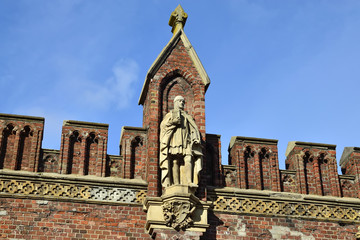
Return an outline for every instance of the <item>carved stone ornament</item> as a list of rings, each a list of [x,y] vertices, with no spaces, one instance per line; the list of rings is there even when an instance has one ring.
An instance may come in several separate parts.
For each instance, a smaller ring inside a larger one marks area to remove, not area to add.
[[[355,238],[358,239],[360,239],[360,226],[358,227],[358,231],[355,235]]]
[[[164,215],[164,219],[166,223],[166,226],[171,227],[178,231],[180,230],[184,230],[192,225],[193,221],[192,216],[192,214],[196,208],[194,204],[190,202],[186,201],[172,201],[170,202],[165,202],[162,206]]]

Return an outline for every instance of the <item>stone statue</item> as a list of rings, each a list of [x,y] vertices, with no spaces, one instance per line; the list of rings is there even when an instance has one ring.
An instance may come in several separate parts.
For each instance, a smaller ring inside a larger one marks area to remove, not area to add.
[[[163,187],[167,187],[173,185],[180,185],[197,186],[199,179],[199,173],[202,168],[202,152],[200,132],[193,118],[184,111],[185,99],[181,96],[176,96],[174,100],[174,109],[167,113],[160,125],[160,156],[161,182]]]

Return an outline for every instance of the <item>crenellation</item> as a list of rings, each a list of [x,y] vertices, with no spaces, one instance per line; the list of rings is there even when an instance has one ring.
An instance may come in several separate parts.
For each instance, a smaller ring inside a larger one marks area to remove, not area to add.
[[[0,129],[1,133],[0,144],[0,168],[3,168],[15,170],[37,171],[43,134],[44,124],[44,118],[38,117],[7,114],[0,114]]]
[[[64,121],[62,132],[62,137],[60,151],[60,172],[63,174],[96,175],[94,176],[106,176],[106,166],[107,168],[106,160],[107,146],[108,128],[108,124],[104,124],[75,121],[69,121]]]
[[[346,176],[354,176],[354,179],[350,180],[346,180],[342,179],[341,183],[343,188],[342,187],[342,192],[344,196],[353,196],[359,198],[360,198],[360,181],[359,176],[360,178],[360,148],[358,147],[345,147],[344,151],[340,160],[340,164],[342,173]]]
[[[146,155],[147,143],[146,145],[147,139],[147,128],[132,127],[124,126],[121,131],[120,146],[120,154],[123,159],[121,166],[122,178],[128,178],[130,179],[135,178],[146,179],[147,175]]]
[[[311,194],[329,196],[341,196],[341,192],[337,170],[336,155],[336,145],[312,143],[300,142],[289,142],[286,153],[287,157],[285,162],[288,170],[293,170],[297,171],[297,192],[305,194]]]
[[[237,187],[248,189],[269,190],[280,191],[280,176],[278,164],[277,144],[278,140],[245,137],[241,137],[232,137],[228,150],[229,150],[229,164],[236,166],[237,177]]]
[[[336,156],[336,145],[295,141],[289,143],[286,151],[285,170],[279,169],[278,150],[278,140],[237,136],[231,138],[228,149],[228,165],[222,165],[221,135],[206,133],[205,94],[211,81],[183,29],[187,16],[179,4],[171,16],[172,37],[150,68],[146,76],[138,104],[143,106],[143,127],[123,127],[120,134],[119,155],[107,155],[108,124],[69,120],[63,121],[60,150],[42,148],[44,118],[0,113],[0,239],[24,239],[30,237],[37,239],[158,239],[322,239],[360,239],[360,147],[346,147],[339,162],[343,175],[338,174]]]

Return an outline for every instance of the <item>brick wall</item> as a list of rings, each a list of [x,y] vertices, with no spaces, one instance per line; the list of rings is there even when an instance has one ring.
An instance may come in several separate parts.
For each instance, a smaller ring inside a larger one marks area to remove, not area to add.
[[[148,233],[145,232],[146,215],[142,209],[142,206],[117,206],[54,201],[7,198],[0,198],[0,239],[34,239],[38,240],[55,239],[67,240],[94,239],[135,239],[140,240],[151,239]]]
[[[211,214],[209,217],[211,226],[205,234],[203,239],[245,239],[249,240],[266,239],[294,239],[301,240],[305,239],[314,240],[343,239],[355,239],[354,235],[357,231],[357,225],[351,224],[341,224],[334,222],[313,221],[297,219],[266,216],[249,216],[219,213],[221,214]]]
[[[0,239],[59,239],[63,240],[96,239],[135,239],[139,240],[152,239],[201,239],[205,240],[216,239],[300,239],[314,239],[319,240],[324,239],[353,239],[357,231],[358,224],[344,223],[315,220],[308,220],[282,217],[243,215],[215,212],[209,212],[209,229],[204,233],[156,229],[156,235],[151,236],[145,231],[146,215],[141,206],[132,205],[107,205],[41,200],[6,198],[0,198]]]

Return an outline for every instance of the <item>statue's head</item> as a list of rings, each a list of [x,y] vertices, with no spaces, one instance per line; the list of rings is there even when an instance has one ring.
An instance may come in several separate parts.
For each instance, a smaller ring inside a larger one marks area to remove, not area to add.
[[[184,108],[185,103],[185,99],[181,96],[176,96],[174,99],[174,109],[179,109],[183,110]]]

